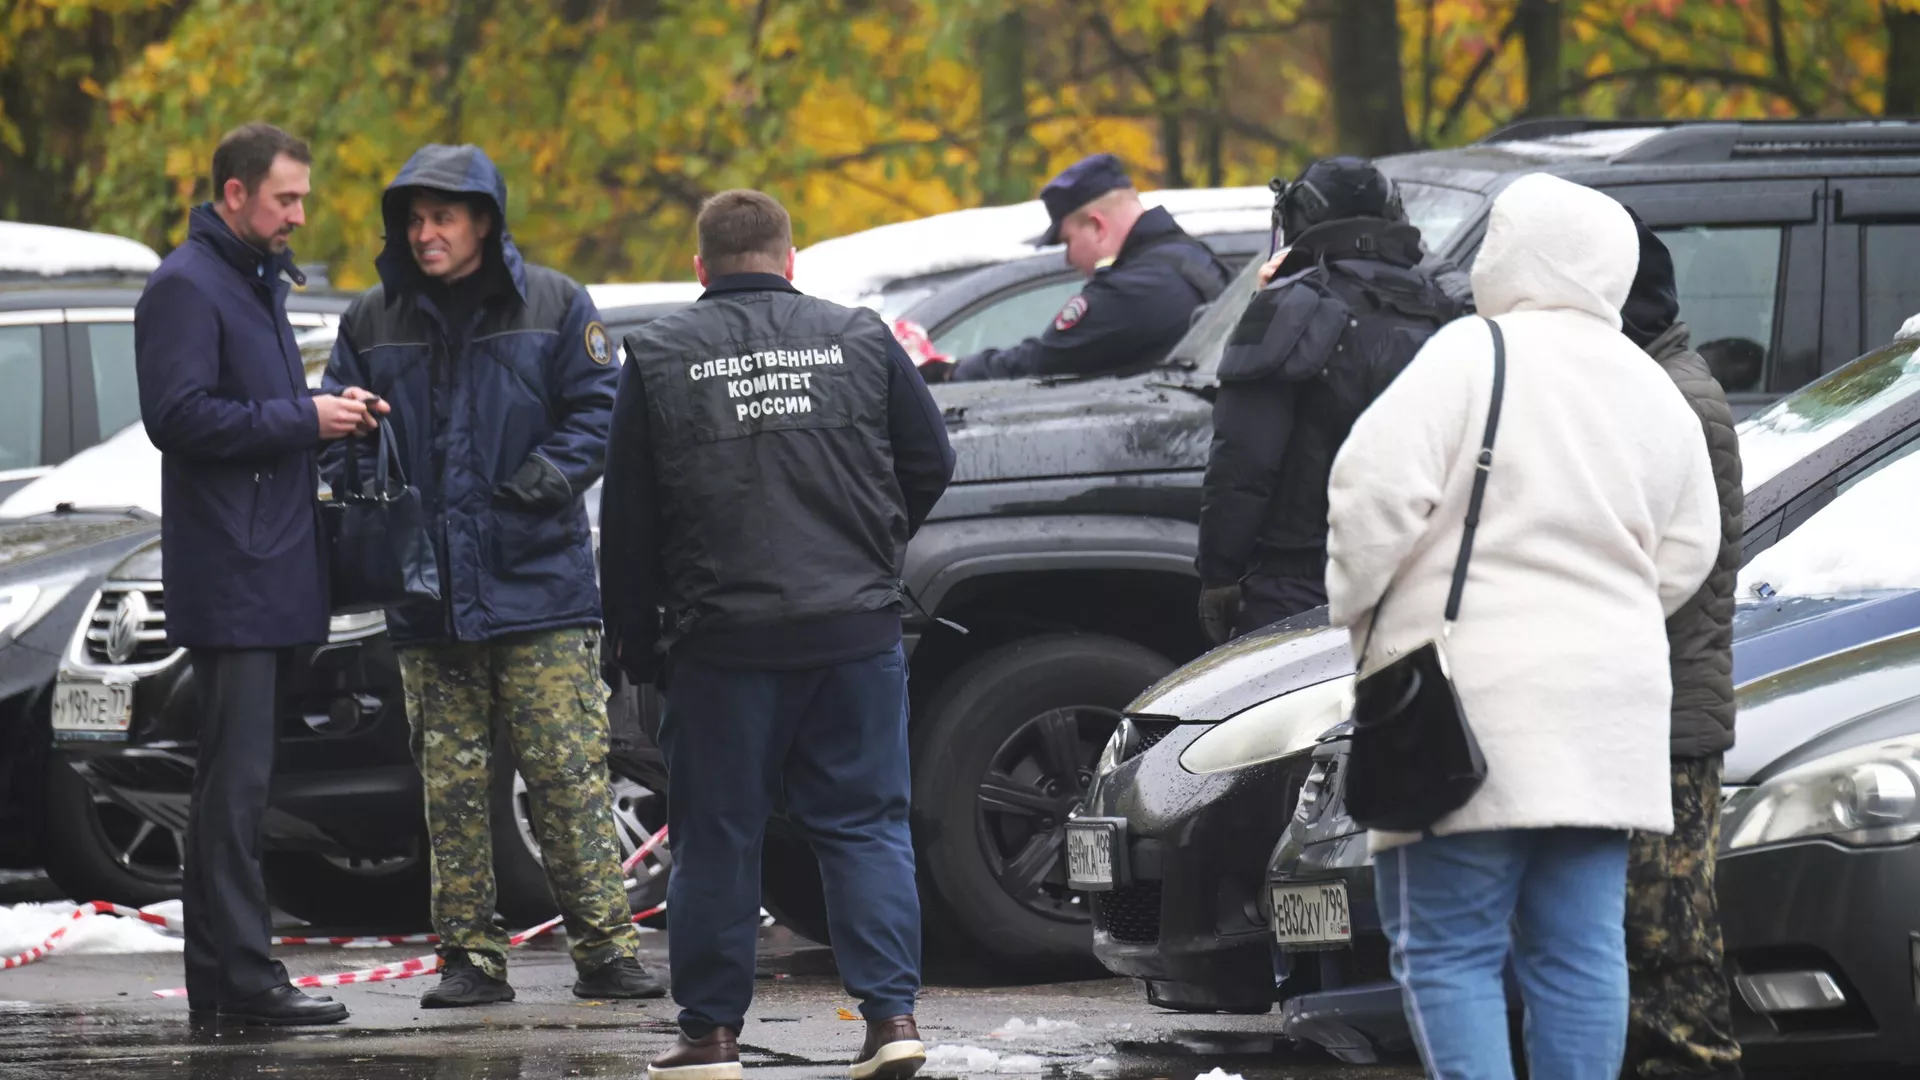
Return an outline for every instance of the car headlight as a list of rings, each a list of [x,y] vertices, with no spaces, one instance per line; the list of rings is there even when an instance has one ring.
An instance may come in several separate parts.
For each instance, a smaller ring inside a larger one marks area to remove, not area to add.
[[[8,641],[27,631],[62,601],[86,576],[80,572],[56,577],[4,586],[0,586],[0,641]]]
[[[1854,847],[1900,844],[1920,838],[1920,734],[1835,753],[1788,771],[1758,786],[1731,805],[1722,829],[1724,853],[1807,838],[1823,838]]]
[[[1224,720],[1190,743],[1181,754],[1180,765],[1191,773],[1206,774],[1242,768],[1281,758],[1313,745],[1324,732],[1346,719],[1352,708],[1354,676],[1348,675],[1287,693],[1251,707]]]

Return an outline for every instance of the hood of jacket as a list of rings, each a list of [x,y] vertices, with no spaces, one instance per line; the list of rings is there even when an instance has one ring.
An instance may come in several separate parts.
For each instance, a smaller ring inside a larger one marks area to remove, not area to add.
[[[1664,243],[1638,215],[1628,208],[1628,213],[1635,226],[1639,248],[1637,271],[1622,309],[1622,333],[1638,346],[1652,353],[1653,343],[1668,334],[1678,319],[1679,305],[1676,275],[1670,251]]]
[[[1690,331],[1684,322],[1674,322],[1663,332],[1641,347],[1656,361],[1663,362],[1674,359],[1691,351],[1690,338]]]
[[[484,242],[483,266],[478,273],[504,275],[516,296],[524,303],[527,296],[524,261],[511,236],[506,210],[507,192],[504,178],[489,157],[478,146],[430,144],[415,152],[387,187],[382,203],[386,244],[375,262],[390,304],[399,293],[417,293],[427,284],[406,240],[411,188],[427,188],[443,192],[479,196],[488,203],[495,223]]]
[[[1638,268],[1638,243],[1634,224],[1623,205],[1598,191],[1546,174],[1532,174],[1516,180],[1497,197],[1490,212],[1486,235],[1472,269],[1473,292],[1479,314],[1491,317],[1523,310],[1570,311],[1591,315],[1619,329],[1622,310]]]

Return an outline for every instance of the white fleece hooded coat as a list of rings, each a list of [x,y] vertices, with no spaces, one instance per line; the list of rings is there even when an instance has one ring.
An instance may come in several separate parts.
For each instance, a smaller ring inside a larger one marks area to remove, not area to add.
[[[1702,584],[1718,553],[1720,521],[1700,422],[1661,368],[1620,333],[1620,312],[1638,265],[1636,228],[1622,207],[1604,194],[1543,174],[1518,179],[1497,198],[1471,278],[1480,313],[1499,322],[1507,342],[1507,381],[1494,458],[1458,621],[1446,646],[1460,698],[1487,760],[1487,781],[1469,803],[1435,825],[1436,834],[1537,827],[1578,826],[1672,832],[1668,740],[1671,691],[1664,619]],[[1356,656],[1377,614],[1369,671],[1439,635],[1490,400],[1493,345],[1485,322],[1468,317],[1443,328],[1357,422],[1334,463],[1330,484],[1328,592],[1333,623],[1349,628]],[[1374,834],[1375,850],[1416,839],[1410,834]]]

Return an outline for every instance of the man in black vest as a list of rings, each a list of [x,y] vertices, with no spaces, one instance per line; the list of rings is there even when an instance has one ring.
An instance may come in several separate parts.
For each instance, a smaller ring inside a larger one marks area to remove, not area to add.
[[[1052,223],[1040,242],[1046,245],[1065,243],[1067,262],[1090,280],[1084,289],[1068,301],[1042,334],[1005,349],[988,349],[949,365],[939,359],[923,368],[929,379],[961,381],[1049,376],[1119,374],[1141,370],[1163,359],[1188,329],[1194,309],[1217,298],[1231,275],[1204,244],[1184,232],[1164,208],[1146,208],[1116,157],[1100,153],[1073,164],[1045,186],[1040,195]]]
[[[1423,256],[1419,231],[1408,222],[1392,181],[1366,160],[1342,156],[1316,163],[1280,193],[1275,211],[1290,248],[1233,333],[1219,367],[1212,450],[1204,482],[1197,565],[1204,586],[1199,610],[1203,628],[1217,644],[1326,603],[1327,488],[1332,462],[1356,418],[1411,360],[1428,337],[1461,311],[1420,264]]]
[[[906,675],[900,631],[901,566],[907,544],[952,478],[953,458],[939,411],[905,353],[876,314],[804,296],[793,288],[790,222],[780,203],[757,191],[728,191],[708,199],[699,216],[698,277],[707,290],[697,303],[626,337],[602,502],[602,574],[607,629],[616,661],[635,683],[659,681],[667,697],[660,738],[672,780],[667,803],[675,865],[669,888],[671,973],[682,1035],[675,1048],[649,1066],[653,1080],[728,1080],[741,1076],[737,1040],[753,991],[762,831],[778,798],[821,862],[835,956],[847,990],[862,1001],[868,1037],[851,1076],[903,1080],[925,1061],[912,1014],[917,993],[920,922],[909,826]]]

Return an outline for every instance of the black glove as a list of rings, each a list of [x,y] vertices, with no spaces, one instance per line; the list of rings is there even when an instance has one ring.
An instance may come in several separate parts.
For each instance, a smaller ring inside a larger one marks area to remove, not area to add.
[[[918,370],[926,383],[931,384],[945,383],[949,381],[955,364],[950,361],[936,359],[928,361],[919,365]]]
[[[1204,632],[1215,645],[1225,644],[1231,637],[1240,612],[1242,594],[1241,585],[1237,584],[1202,589],[1199,600],[1199,618]]]
[[[570,484],[555,466],[543,457],[534,454],[509,479],[494,489],[493,498],[495,505],[529,513],[554,512],[570,504],[575,499]]]

